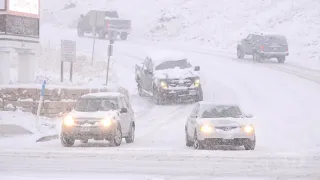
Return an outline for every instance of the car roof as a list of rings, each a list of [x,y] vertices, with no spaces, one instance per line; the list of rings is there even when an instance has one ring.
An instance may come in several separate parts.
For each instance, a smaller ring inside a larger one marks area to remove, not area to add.
[[[100,98],[115,97],[125,97],[124,95],[118,92],[100,92],[96,93],[89,93],[82,96],[80,97],[83,98]]]
[[[200,107],[201,105],[205,105],[220,106],[238,106],[239,108],[239,104],[234,103],[220,102],[205,101],[201,101],[200,103],[199,101]]]
[[[285,37],[285,36],[280,34],[269,32],[255,32],[250,34],[252,34],[252,35],[267,36],[272,36]]]
[[[186,60],[187,58],[183,53],[175,51],[153,51],[155,52],[151,52],[146,56],[153,60],[154,65],[155,64],[160,64],[160,63],[168,61],[183,60],[185,59]]]

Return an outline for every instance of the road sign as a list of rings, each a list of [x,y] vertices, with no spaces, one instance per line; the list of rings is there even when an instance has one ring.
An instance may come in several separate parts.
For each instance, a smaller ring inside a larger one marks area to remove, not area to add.
[[[61,61],[64,62],[74,62],[76,59],[76,43],[75,41],[67,40],[61,40]]]

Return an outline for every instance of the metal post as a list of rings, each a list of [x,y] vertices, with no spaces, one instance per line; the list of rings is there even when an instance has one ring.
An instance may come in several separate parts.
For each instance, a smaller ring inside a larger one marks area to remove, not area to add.
[[[64,62],[62,60],[61,65],[61,82],[63,82],[63,64]]]
[[[70,65],[70,78],[69,76],[70,80],[69,78],[70,82],[72,82],[73,76],[73,62],[71,62]]]
[[[110,57],[110,55],[108,55],[107,69],[106,82],[106,87],[108,85],[109,71]]]
[[[93,42],[92,57],[91,61],[91,65],[93,65],[94,54],[95,48],[96,33],[96,29],[97,17],[97,11],[95,14],[95,19],[93,33],[93,38],[94,36]]]

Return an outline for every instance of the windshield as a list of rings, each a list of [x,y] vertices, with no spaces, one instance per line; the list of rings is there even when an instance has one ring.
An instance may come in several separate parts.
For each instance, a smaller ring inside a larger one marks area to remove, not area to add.
[[[118,108],[117,99],[115,98],[110,98],[108,99],[80,99],[77,103],[75,107],[75,111],[84,112],[90,112],[101,111],[105,111],[114,110]]]
[[[118,15],[119,14],[115,11],[106,11],[105,13],[105,17],[114,18],[119,18]]]
[[[171,61],[167,61],[162,63],[155,67],[155,70],[162,70],[169,69],[173,69],[177,67],[181,69],[184,69],[192,67],[190,63],[185,59],[183,60]]]
[[[266,36],[262,39],[264,39],[264,42],[268,43],[271,44],[269,43],[274,43],[282,45],[286,45],[287,43],[287,41],[285,37],[281,36]]]
[[[210,106],[212,107],[208,107],[204,108],[202,115],[201,113],[201,118],[229,118],[227,117],[236,118],[240,118],[242,115],[242,113],[239,107],[237,106]]]

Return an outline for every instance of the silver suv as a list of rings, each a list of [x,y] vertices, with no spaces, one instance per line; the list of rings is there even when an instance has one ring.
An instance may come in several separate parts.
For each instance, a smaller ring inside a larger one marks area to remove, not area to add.
[[[111,146],[120,146],[123,138],[125,137],[126,143],[132,143],[134,140],[135,129],[134,114],[129,101],[123,94],[116,92],[105,92],[103,93],[93,93],[82,96],[75,105],[74,109],[65,116],[62,121],[60,139],[63,146],[68,147],[74,146],[75,140],[79,140],[83,143],[87,143],[89,139],[100,140],[105,140],[109,141]]]

